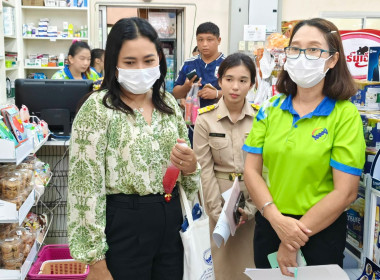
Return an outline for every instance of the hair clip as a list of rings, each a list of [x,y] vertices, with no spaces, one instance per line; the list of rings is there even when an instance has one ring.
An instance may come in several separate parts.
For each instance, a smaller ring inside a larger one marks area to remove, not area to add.
[[[330,31],[330,33],[336,33],[338,31],[332,30],[334,31]]]
[[[73,44],[77,42],[80,42],[82,40],[78,39],[73,39],[72,41],[72,45]]]

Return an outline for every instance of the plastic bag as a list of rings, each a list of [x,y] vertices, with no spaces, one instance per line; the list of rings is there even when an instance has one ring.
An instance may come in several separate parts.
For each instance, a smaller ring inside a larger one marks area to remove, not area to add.
[[[187,125],[194,125],[198,114],[198,110],[200,107],[200,100],[198,96],[199,88],[198,84],[194,83],[196,84],[193,84],[191,89],[188,93],[186,97],[185,110],[185,121]]]

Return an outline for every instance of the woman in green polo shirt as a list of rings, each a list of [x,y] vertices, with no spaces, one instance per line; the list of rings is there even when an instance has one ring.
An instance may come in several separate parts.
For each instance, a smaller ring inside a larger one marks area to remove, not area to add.
[[[356,108],[348,99],[356,93],[355,86],[347,67],[341,39],[337,27],[327,20],[316,18],[299,22],[294,28],[289,43],[289,47],[285,48],[286,62],[278,80],[277,88],[282,94],[277,95],[263,104],[256,117],[251,131],[243,147],[248,153],[245,164],[245,181],[250,194],[259,210],[256,215],[256,223],[254,245],[255,264],[259,268],[270,267],[267,257],[268,254],[278,251],[277,258],[282,274],[293,276],[286,267],[297,267],[296,258],[297,253],[300,248],[308,265],[338,264],[343,265],[343,253],[345,246],[347,216],[345,210],[356,198],[360,175],[364,164],[365,148],[361,118]]]
[[[100,78],[96,71],[90,68],[91,56],[91,50],[89,46],[86,42],[80,41],[75,41],[70,47],[68,54],[68,60],[69,64],[64,66],[64,68],[56,72],[52,77],[52,79],[88,79],[93,80],[95,84]]]

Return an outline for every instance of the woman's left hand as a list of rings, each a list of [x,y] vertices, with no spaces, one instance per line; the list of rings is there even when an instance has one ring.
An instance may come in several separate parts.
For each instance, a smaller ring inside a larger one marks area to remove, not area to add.
[[[194,152],[190,147],[186,147],[179,144],[180,143],[186,143],[185,140],[181,139],[177,139],[177,144],[173,147],[170,155],[170,159],[174,166],[176,166],[185,176],[192,173],[196,171],[197,165],[197,160]]]
[[[277,255],[277,259],[279,267],[283,275],[294,277],[294,273],[288,272],[290,271],[286,268],[289,267],[296,267],[298,266],[296,261],[297,251],[292,251],[286,246],[281,242],[279,248]]]

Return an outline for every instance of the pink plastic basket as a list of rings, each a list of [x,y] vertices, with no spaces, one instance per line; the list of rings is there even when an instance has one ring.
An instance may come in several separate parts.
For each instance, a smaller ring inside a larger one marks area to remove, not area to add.
[[[37,259],[31,268],[28,274],[28,280],[44,280],[63,279],[67,280],[74,279],[78,280],[82,279],[85,280],[89,272],[89,266],[84,274],[63,274],[55,275],[43,274],[39,274],[41,266],[44,261],[53,260],[63,260],[72,259],[69,248],[67,244],[55,244],[53,245],[47,245],[43,247],[38,255]]]

